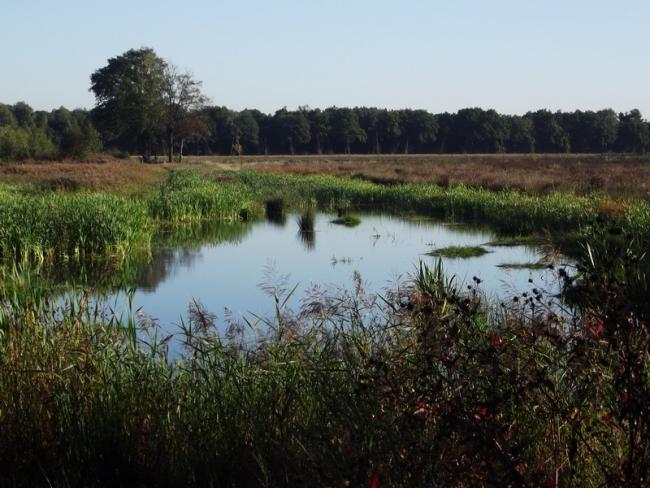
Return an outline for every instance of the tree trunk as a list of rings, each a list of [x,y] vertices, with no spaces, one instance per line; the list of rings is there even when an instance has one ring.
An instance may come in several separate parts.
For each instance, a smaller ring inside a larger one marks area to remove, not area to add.
[[[380,154],[380,148],[379,143],[378,134],[375,130],[375,152],[376,154]]]
[[[290,154],[293,155],[295,154],[294,146],[292,138],[289,138],[289,146]]]
[[[408,154],[409,152],[409,138],[407,137],[405,142],[404,153],[404,154]]]
[[[181,138],[180,142],[179,153],[179,163],[182,163],[183,154],[184,138]]]
[[[174,137],[174,133],[172,129],[169,129],[168,132],[169,137],[168,144],[169,145],[168,152],[168,162],[172,164],[173,158],[173,149]]]

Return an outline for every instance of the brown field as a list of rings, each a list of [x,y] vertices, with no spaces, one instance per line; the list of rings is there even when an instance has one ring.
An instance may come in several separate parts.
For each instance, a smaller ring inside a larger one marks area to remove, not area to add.
[[[287,172],[301,174],[331,174],[366,178],[373,181],[386,183],[405,182],[434,182],[445,186],[459,184],[496,190],[512,188],[532,193],[547,193],[553,191],[569,192],[581,194],[597,191],[606,193],[614,197],[636,197],[650,199],[650,157],[642,156],[598,155],[438,155],[360,156],[356,156],[244,157],[191,158],[187,161],[204,165],[217,164],[228,168],[272,172]]]
[[[625,155],[498,155],[347,155],[305,156],[232,156],[186,157],[183,164],[139,164],[134,160],[116,160],[104,156],[82,163],[69,161],[52,163],[33,162],[0,164],[0,180],[34,184],[44,187],[58,187],[66,189],[84,188],[98,190],[133,192],[152,186],[162,179],[166,171],[173,168],[190,167],[204,171],[221,170],[252,170],[275,173],[324,174],[358,177],[384,183],[409,182],[434,182],[445,186],[459,184],[496,190],[513,188],[532,193],[545,193],[557,191],[581,194],[597,191],[618,198],[635,197],[650,200],[650,157]]]
[[[0,181],[13,183],[33,185],[37,188],[72,190],[80,189],[127,193],[137,193],[153,186],[164,179],[165,168],[160,165],[142,165],[133,160],[122,160],[101,156],[86,162],[71,161],[51,162],[31,161],[16,163],[0,163]]]

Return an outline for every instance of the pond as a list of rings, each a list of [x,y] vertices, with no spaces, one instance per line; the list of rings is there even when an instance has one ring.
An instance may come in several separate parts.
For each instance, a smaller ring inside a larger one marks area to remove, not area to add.
[[[273,314],[275,303],[266,285],[284,285],[285,291],[297,287],[287,305],[298,309],[307,290],[314,285],[330,290],[355,289],[355,276],[362,279],[366,291],[383,293],[408,279],[422,261],[432,267],[438,258],[426,254],[432,250],[452,246],[481,246],[489,252],[481,256],[462,259],[443,258],[445,271],[463,283],[470,283],[475,275],[482,280],[481,289],[489,298],[500,299],[531,288],[528,278],[533,278],[535,285],[550,289],[557,285],[551,271],[524,268],[508,269],[499,265],[537,262],[543,258],[542,251],[534,247],[489,245],[496,235],[487,228],[441,222],[419,217],[400,217],[383,214],[359,214],[361,221],[355,228],[333,223],[336,214],[317,213],[313,233],[299,233],[298,214],[290,214],[281,220],[236,224],[217,224],[171,228],[155,239],[152,255],[116,270],[103,267],[78,269],[74,267],[59,268],[57,282],[67,287],[96,286],[100,284],[109,290],[108,302],[117,311],[126,303],[124,294],[110,294],[111,287],[133,287],[133,310],[156,320],[163,330],[175,327],[187,314],[189,304],[195,299],[217,317],[217,323],[223,324],[226,318],[233,321]]]

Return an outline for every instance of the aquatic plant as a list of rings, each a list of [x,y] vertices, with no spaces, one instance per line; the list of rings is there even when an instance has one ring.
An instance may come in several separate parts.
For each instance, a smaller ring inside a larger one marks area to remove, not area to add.
[[[480,246],[448,246],[450,247],[439,248],[425,254],[436,257],[443,257],[455,259],[463,259],[482,256],[491,252]]]
[[[125,253],[137,245],[146,243],[149,237],[149,222],[146,205],[142,201],[101,193],[81,193],[75,194],[53,192],[41,195],[6,194],[0,195],[0,251],[4,256],[33,257],[41,259],[53,254],[73,255],[93,253]]]
[[[300,233],[311,233],[315,232],[316,212],[314,208],[310,206],[304,210],[297,220],[298,225]]]
[[[332,223],[349,227],[354,227],[358,226],[362,222],[360,218],[354,215],[348,215],[350,214],[340,217],[331,221]]]

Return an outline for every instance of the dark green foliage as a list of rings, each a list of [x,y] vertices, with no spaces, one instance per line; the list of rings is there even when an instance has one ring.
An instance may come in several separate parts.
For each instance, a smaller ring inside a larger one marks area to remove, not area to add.
[[[126,147],[147,157],[153,153],[157,143],[163,137],[161,124],[164,114],[163,93],[167,63],[150,48],[132,49],[114,58],[109,59],[106,66],[95,71],[91,76],[91,87],[97,102],[93,114],[94,121],[101,130],[106,142],[121,147]]]
[[[650,142],[650,129],[647,122],[643,120],[639,110],[635,109],[628,113],[623,113],[619,114],[620,124],[618,130],[618,138],[616,143],[619,151],[628,152],[645,153]]]
[[[384,110],[370,107],[314,109],[303,107],[296,111],[281,109],[271,116],[256,110],[233,111],[225,107],[197,108],[205,98],[197,95],[195,107],[175,122],[172,138],[176,149],[193,155],[227,154],[243,154],[404,153],[558,153],[645,152],[650,145],[650,126],[637,109],[617,116],[612,110],[563,112],[537,111],[521,116],[502,115],[493,110],[473,108],[435,115],[423,110]],[[109,107],[117,106],[116,96],[102,95],[108,97],[105,102],[99,99],[92,118],[83,110],[69,111],[63,107],[50,112],[32,112],[26,104],[17,104],[17,108],[0,104],[0,160],[43,159],[66,157],[82,159],[103,148],[111,152],[153,154],[169,147],[169,130],[160,114],[161,99],[130,100],[118,113]],[[148,115],[142,115],[141,110],[148,110]],[[159,66],[164,73],[166,63]],[[128,95],[119,94],[120,100]]]
[[[294,154],[298,146],[308,143],[311,137],[310,126],[309,122],[303,113],[299,111],[291,112],[284,108],[277,111],[273,117],[273,123],[272,127],[273,133],[273,143],[279,153],[285,153]]]
[[[352,146],[356,142],[365,142],[367,138],[366,134],[359,125],[359,120],[356,112],[348,108],[331,108],[326,111],[330,129],[329,134],[330,143],[337,152],[349,154]]]

